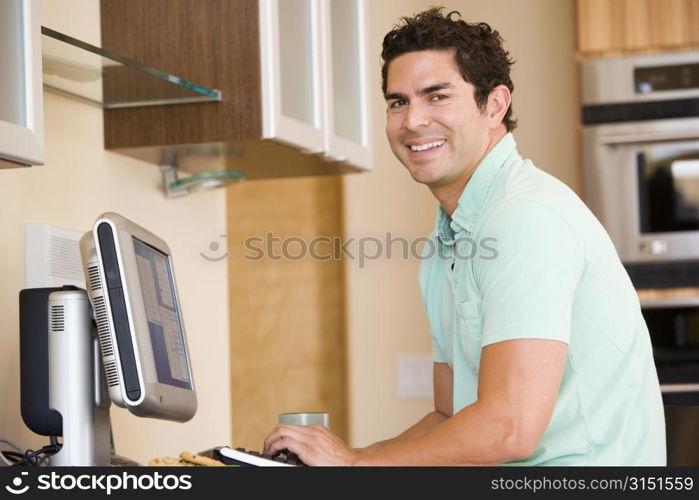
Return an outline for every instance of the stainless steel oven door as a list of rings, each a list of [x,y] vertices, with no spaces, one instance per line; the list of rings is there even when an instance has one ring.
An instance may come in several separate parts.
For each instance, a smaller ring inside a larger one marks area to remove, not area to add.
[[[588,127],[583,131],[583,166],[585,174],[585,197],[591,209],[604,225],[616,247],[622,261],[626,263],[695,259],[699,259],[699,119],[694,118],[594,126]]]
[[[664,400],[669,404],[699,404],[699,300],[698,289],[684,289],[646,290],[639,293],[644,318],[647,325],[653,347],[654,359]]]

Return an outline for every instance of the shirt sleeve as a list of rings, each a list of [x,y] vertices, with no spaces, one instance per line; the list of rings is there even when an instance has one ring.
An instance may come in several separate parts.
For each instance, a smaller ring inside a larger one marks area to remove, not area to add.
[[[487,245],[495,249],[492,258],[478,258],[474,263],[475,278],[481,291],[481,312],[483,324],[482,346],[506,340],[528,338],[552,339],[570,343],[573,304],[577,286],[583,274],[585,257],[583,242],[573,229],[556,211],[536,201],[522,200],[506,200],[496,206],[485,221],[480,238],[491,238]]]
[[[447,363],[448,361],[433,331],[431,332],[432,352],[432,361],[439,363]]]

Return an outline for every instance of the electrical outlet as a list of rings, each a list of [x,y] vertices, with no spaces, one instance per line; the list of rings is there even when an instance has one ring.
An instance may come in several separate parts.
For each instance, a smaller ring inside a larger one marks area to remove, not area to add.
[[[433,398],[433,361],[431,355],[409,355],[399,354],[396,359],[397,379],[396,395],[400,399],[429,399]]]

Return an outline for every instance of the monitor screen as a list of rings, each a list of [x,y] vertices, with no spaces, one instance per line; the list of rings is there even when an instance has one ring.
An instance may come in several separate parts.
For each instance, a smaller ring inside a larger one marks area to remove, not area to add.
[[[134,237],[133,242],[146,312],[158,381],[161,383],[191,390],[193,388],[189,372],[183,330],[177,303],[170,259],[167,255]]]

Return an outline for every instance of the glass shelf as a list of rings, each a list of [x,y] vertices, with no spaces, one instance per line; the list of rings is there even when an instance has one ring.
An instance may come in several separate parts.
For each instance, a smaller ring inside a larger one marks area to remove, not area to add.
[[[197,174],[182,178],[177,178],[176,170],[172,170],[172,166],[161,166],[166,194],[169,197],[174,197],[195,192],[209,190],[221,187],[225,187],[242,181],[246,178],[244,172],[239,170],[234,170],[207,172]],[[173,175],[176,180],[171,180]],[[174,174],[168,174],[171,170]]]
[[[221,91],[209,89],[162,71],[144,65],[45,27],[42,28],[43,76],[44,89],[73,97],[107,108],[138,107],[142,106],[221,101]]]

